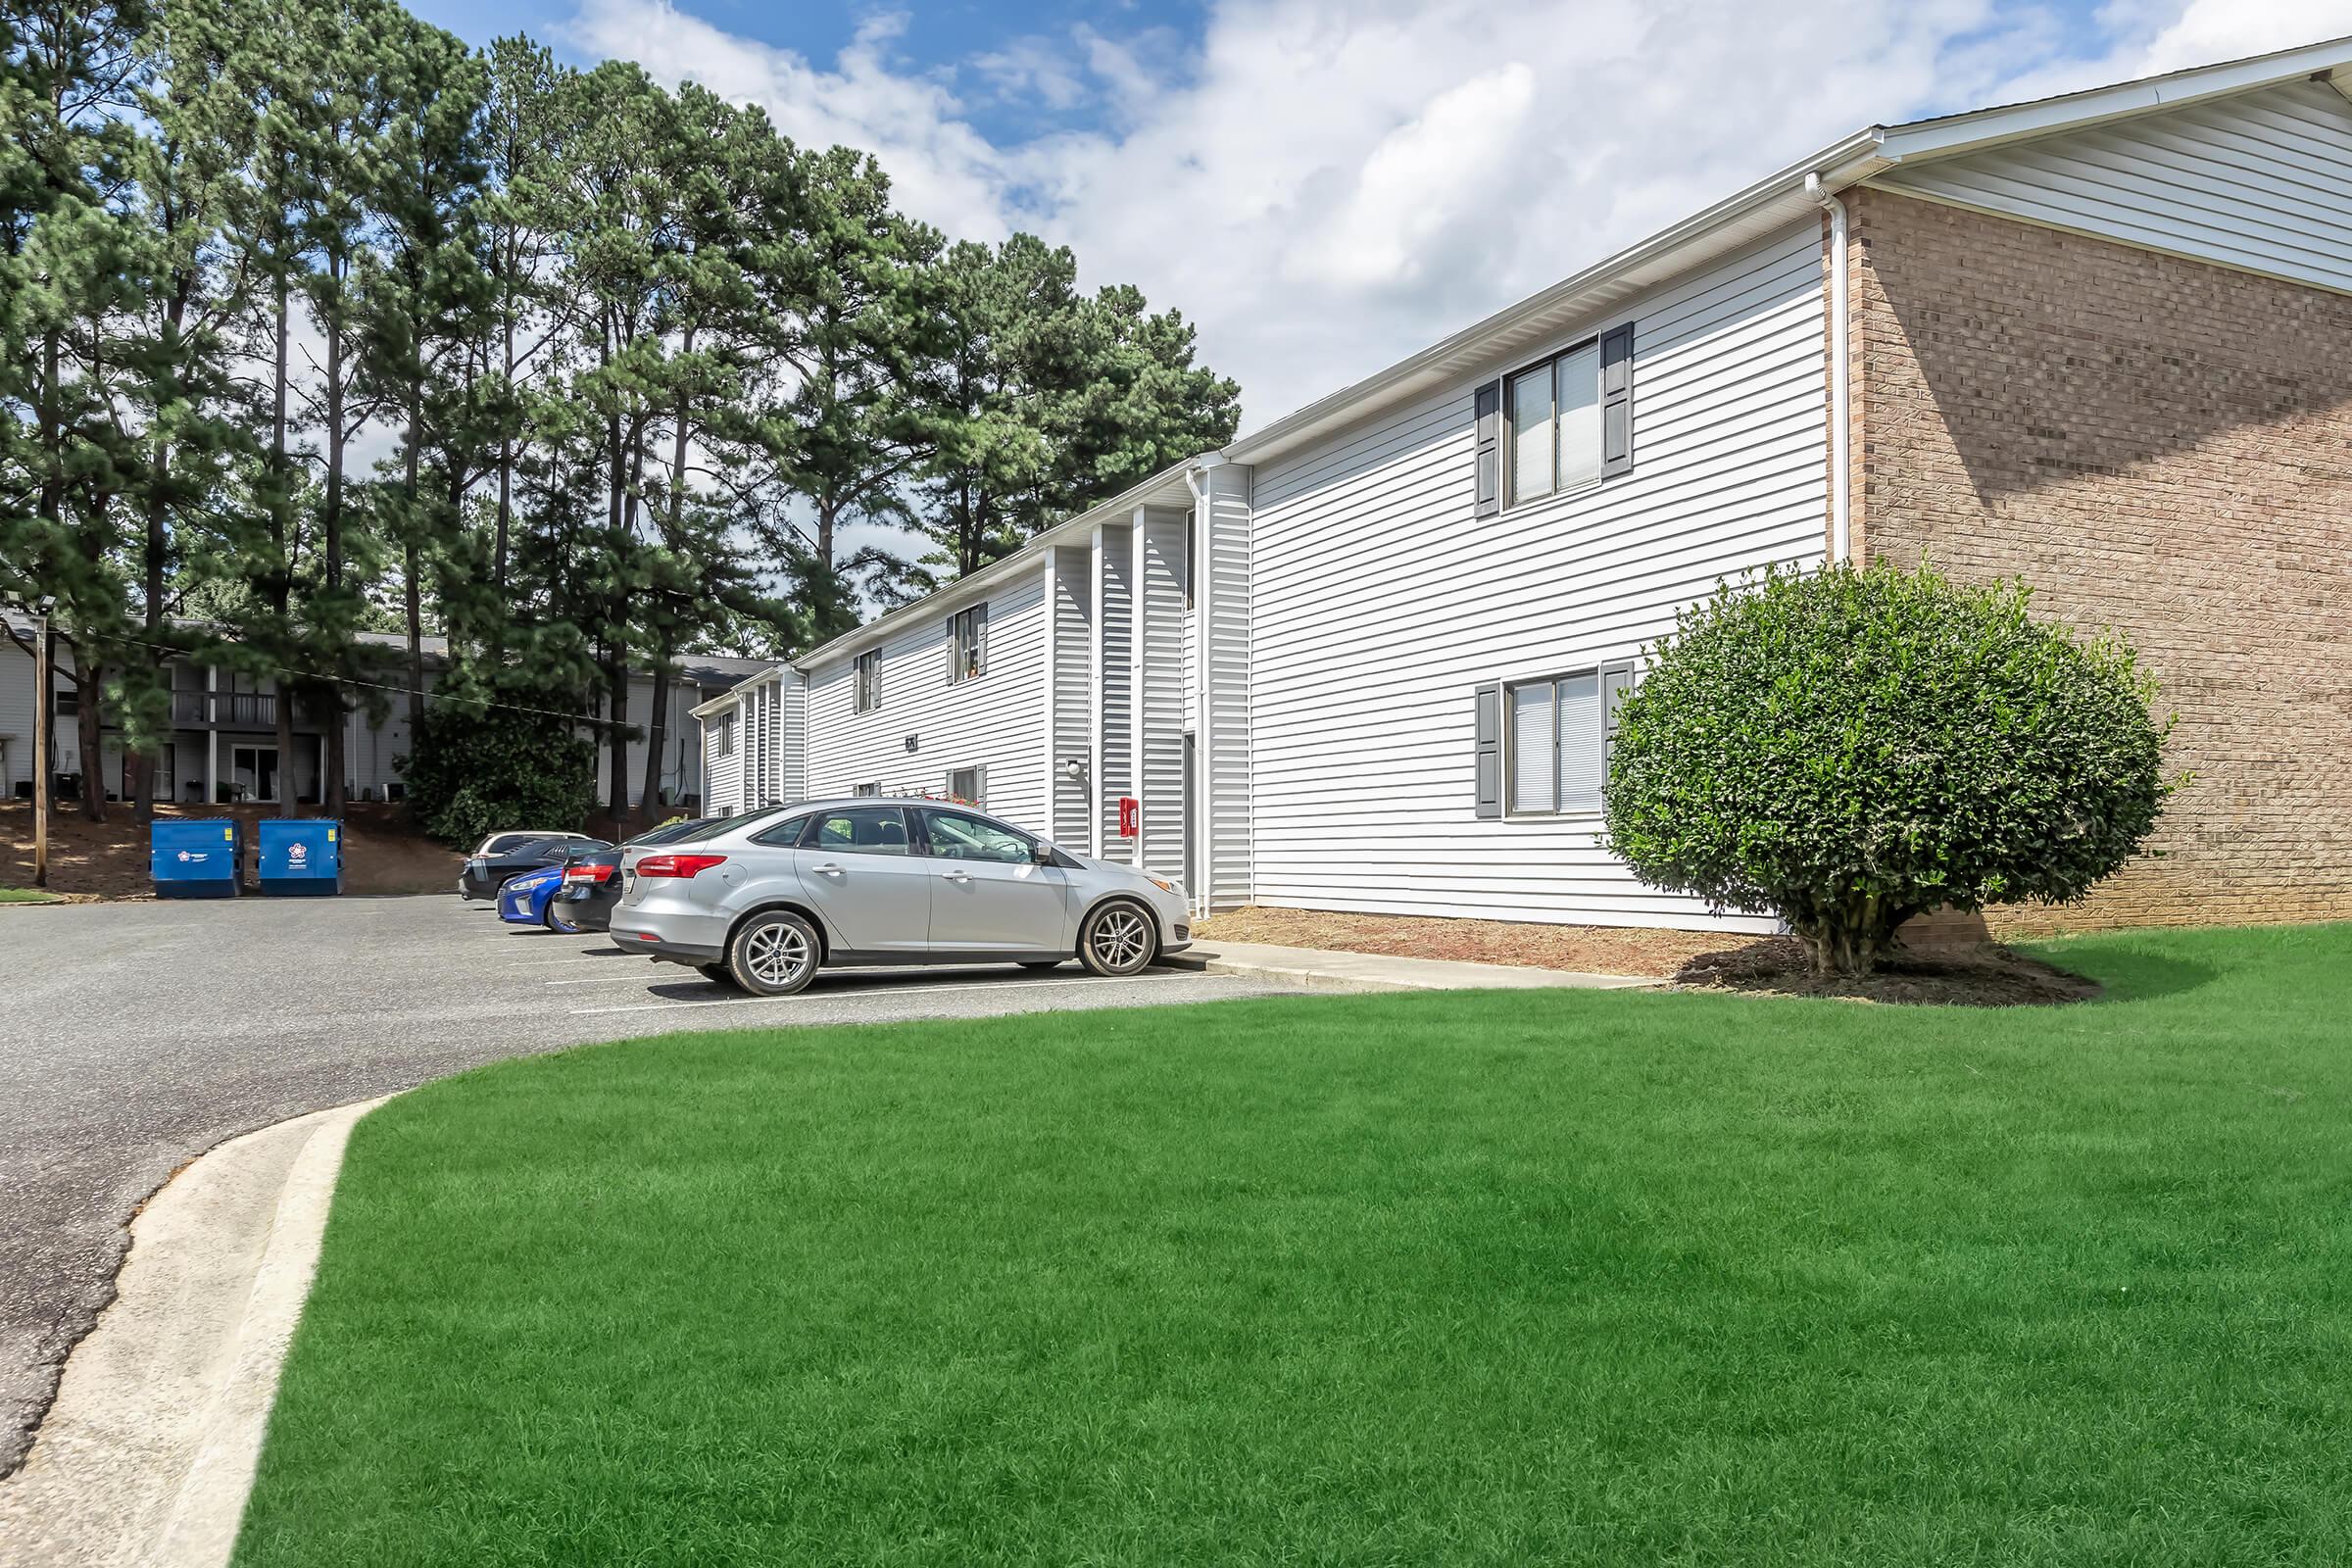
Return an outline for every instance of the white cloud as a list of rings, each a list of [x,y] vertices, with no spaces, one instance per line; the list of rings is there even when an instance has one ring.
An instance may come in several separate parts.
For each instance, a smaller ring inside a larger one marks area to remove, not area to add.
[[[731,97],[758,101],[797,140],[872,149],[892,174],[904,209],[961,237],[992,239],[1019,226],[1073,245],[1090,281],[1130,280],[1200,325],[1203,359],[1243,384],[1248,424],[1262,424],[1693,211],[1859,125],[2017,99],[2352,32],[2352,0],[2111,0],[2086,44],[2041,0],[1817,0],[1800,11],[1740,0],[1537,0],[1509,14],[1466,0],[1217,0],[1197,42],[1110,37],[1096,29],[1024,39],[956,74],[912,70],[896,56],[894,21],[869,22],[830,65],[723,32],[661,0],[584,0],[565,36],[585,53],[633,57],[665,80],[689,75]],[[978,132],[960,92],[1031,92],[1050,110],[1100,105],[1102,129],[997,146]]]

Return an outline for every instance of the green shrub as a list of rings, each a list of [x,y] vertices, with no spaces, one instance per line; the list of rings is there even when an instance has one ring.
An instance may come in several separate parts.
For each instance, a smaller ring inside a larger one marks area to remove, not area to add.
[[[1803,573],[1775,571],[1691,609],[1620,710],[1605,798],[1608,842],[1646,882],[1729,907],[1778,912],[1824,972],[1866,973],[1886,954],[1901,921],[1933,907],[2079,900],[2142,846],[2174,785],[2163,776],[2161,749],[2171,724],[2150,717],[2154,684],[2120,638],[2078,639],[2028,616],[2031,591],[2020,581],[1962,587],[1925,566],[1913,571],[1883,564]]]
[[[549,691],[500,691],[496,708],[437,692],[425,712],[413,755],[399,760],[413,815],[430,836],[455,846],[468,847],[490,833],[518,827],[574,830],[594,807],[595,747],[575,721],[560,715],[580,707],[577,697]]]

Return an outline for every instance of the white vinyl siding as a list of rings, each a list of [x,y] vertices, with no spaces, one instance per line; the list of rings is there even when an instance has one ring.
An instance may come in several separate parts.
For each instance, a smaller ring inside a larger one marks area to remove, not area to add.
[[[1142,865],[1161,876],[1175,878],[1183,875],[1186,821],[1184,736],[1187,719],[1187,615],[1183,604],[1181,568],[1188,518],[1182,513],[1153,510],[1146,513],[1142,530],[1143,625],[1140,710],[1143,724],[1141,758]]]
[[[1097,602],[1099,606],[1101,706],[1099,739],[1098,841],[1100,858],[1124,863],[1131,859],[1132,842],[1118,835],[1118,800],[1134,792],[1133,750],[1133,602],[1130,588],[1135,576],[1131,527],[1107,526],[1099,531]]]
[[[2001,146],[1884,172],[1870,182],[1888,189],[2340,291],[2352,291],[2352,104],[2324,82],[2306,81]]]
[[[1212,469],[1206,477],[1210,501],[1204,560],[1197,563],[1196,616],[1205,708],[1198,726],[1197,787],[1205,793],[1201,815],[1208,824],[1207,858],[1194,858],[1202,888],[1188,888],[1214,908],[1232,908],[1251,901],[1250,631],[1252,589],[1250,573],[1250,469],[1228,465]]]
[[[0,746],[0,793],[14,800],[18,783],[32,781],[35,716],[38,706],[35,689],[36,660],[24,643],[0,635],[0,736],[8,737]],[[23,634],[28,642],[32,634],[27,626]],[[201,772],[191,775],[183,772],[182,777],[201,777]]]
[[[938,795],[952,769],[984,768],[991,811],[1032,832],[1046,833],[1045,634],[1046,600],[1041,570],[997,588],[989,600],[981,674],[960,681],[947,681],[952,617],[942,614],[912,622],[878,646],[879,707],[866,714],[854,711],[855,659],[845,654],[808,671],[806,796],[847,795],[859,784],[877,784],[885,794]]]
[[[746,808],[742,794],[742,760],[739,750],[731,749],[723,753],[719,750],[720,720],[724,720],[728,729],[740,734],[740,707],[727,710],[723,714],[705,718],[707,798],[703,807],[707,814],[733,814]]]
[[[1082,853],[1088,853],[1090,792],[1095,782],[1092,722],[1094,635],[1090,547],[1083,544],[1058,547],[1054,554],[1053,601],[1054,620],[1052,717],[1054,731],[1047,759],[1053,802],[1048,837]],[[1078,762],[1080,777],[1070,777],[1067,763]]]
[[[1810,566],[1822,559],[1826,513],[1823,282],[1818,222],[1801,223],[1704,271],[1622,304],[1558,346],[1575,349],[1601,327],[1635,322],[1633,471],[1485,519],[1475,515],[1473,391],[1503,366],[1257,468],[1250,637],[1253,898],[1264,905],[1553,921],[1770,928],[1765,921],[1711,917],[1701,902],[1644,887],[1603,848],[1594,816],[1477,817],[1472,691],[1485,682],[1512,684],[1638,657],[1720,580],[1773,563]]]

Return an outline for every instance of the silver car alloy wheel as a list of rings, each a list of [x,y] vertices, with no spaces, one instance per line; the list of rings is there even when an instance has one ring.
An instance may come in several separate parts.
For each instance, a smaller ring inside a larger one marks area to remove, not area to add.
[[[745,946],[743,963],[752,976],[763,985],[783,987],[791,985],[813,959],[812,948],[807,936],[797,925],[778,921],[751,932]]]
[[[1140,964],[1150,953],[1151,937],[1144,917],[1134,909],[1120,905],[1105,911],[1095,920],[1090,940],[1093,955],[1103,968],[1115,972],[1123,972]]]

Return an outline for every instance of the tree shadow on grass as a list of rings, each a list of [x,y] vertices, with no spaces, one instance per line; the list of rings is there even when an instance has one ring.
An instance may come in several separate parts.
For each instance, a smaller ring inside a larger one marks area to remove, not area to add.
[[[2086,950],[2072,943],[2027,944],[2020,949],[2051,966],[2087,975],[2098,982],[2102,992],[2094,1001],[2104,1004],[2149,1002],[2192,992],[2222,977],[2224,971],[2215,964],[2161,951],[2158,947],[2102,942]]]

